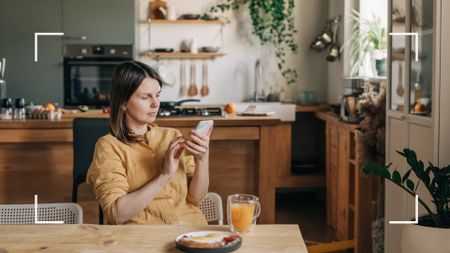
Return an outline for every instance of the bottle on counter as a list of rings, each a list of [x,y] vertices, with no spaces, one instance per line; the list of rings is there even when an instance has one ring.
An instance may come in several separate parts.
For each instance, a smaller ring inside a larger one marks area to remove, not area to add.
[[[25,101],[25,99],[23,98],[17,98],[15,101],[14,116],[13,114],[14,119],[20,119],[18,120],[24,119],[26,118]]]
[[[6,98],[2,99],[2,100],[0,112],[0,119],[12,119],[13,117],[12,105],[12,101],[11,98]]]

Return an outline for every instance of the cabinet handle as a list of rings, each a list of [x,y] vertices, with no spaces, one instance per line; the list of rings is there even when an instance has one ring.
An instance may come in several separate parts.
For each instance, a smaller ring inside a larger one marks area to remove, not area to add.
[[[63,39],[66,40],[86,40],[87,38],[87,36],[63,36]]]

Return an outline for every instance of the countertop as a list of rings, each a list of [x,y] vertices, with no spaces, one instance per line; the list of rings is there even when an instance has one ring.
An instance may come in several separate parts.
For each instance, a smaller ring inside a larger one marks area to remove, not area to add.
[[[228,115],[225,117],[179,117],[157,118],[156,123],[161,126],[180,127],[194,127],[201,120],[209,119],[214,120],[215,126],[251,126],[272,125],[281,123],[280,118],[275,115],[273,116],[244,116]],[[22,120],[0,120],[0,129],[31,129],[72,128],[72,122],[74,117],[102,117],[107,118],[110,114],[104,114],[99,111],[92,111],[84,113],[78,113],[71,115],[64,115],[61,120],[30,119]]]
[[[340,117],[334,113],[330,111],[317,111],[316,113],[315,111],[315,116],[320,119],[325,121],[339,124],[342,126],[347,128],[352,131],[358,128],[360,128],[360,125],[359,124],[349,123],[342,121]]]

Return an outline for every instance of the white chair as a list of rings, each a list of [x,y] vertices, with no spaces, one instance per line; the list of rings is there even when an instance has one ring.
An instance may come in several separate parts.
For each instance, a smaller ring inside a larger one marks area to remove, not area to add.
[[[45,204],[38,204],[37,213],[38,221],[64,221],[64,224],[83,224],[83,212],[81,206],[75,203],[47,203]],[[0,225],[35,225],[35,209],[34,204],[5,204],[0,206]]]
[[[217,221],[219,225],[223,225],[223,215],[222,200],[220,196],[216,193],[212,192],[208,192],[204,198],[200,203],[198,207],[202,212],[208,222],[209,223],[213,221]]]

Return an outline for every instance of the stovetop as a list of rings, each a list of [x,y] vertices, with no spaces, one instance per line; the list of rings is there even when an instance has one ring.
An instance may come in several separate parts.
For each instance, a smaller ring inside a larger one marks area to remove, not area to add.
[[[160,117],[195,117],[220,116],[224,116],[223,113],[222,109],[219,107],[177,107],[170,109],[164,108],[160,108],[158,115]]]

